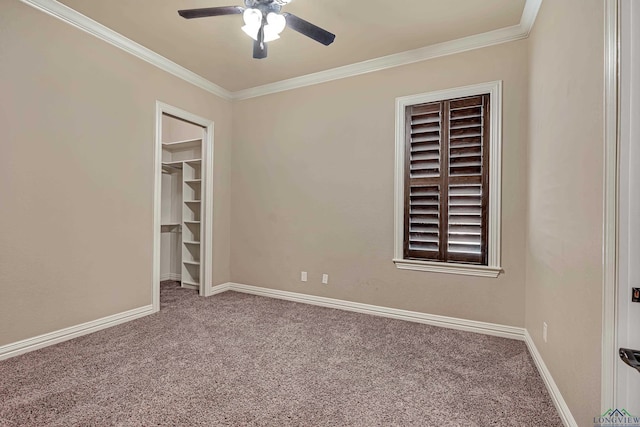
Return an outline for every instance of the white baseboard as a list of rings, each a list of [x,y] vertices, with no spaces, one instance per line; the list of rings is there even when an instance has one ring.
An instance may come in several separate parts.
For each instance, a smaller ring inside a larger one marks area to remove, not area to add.
[[[234,291],[332,308],[380,316],[460,330],[520,340],[524,340],[554,404],[565,426],[574,427],[578,426],[570,410],[528,332],[523,328],[429,314],[404,310],[371,305],[329,298],[234,283],[226,283],[226,289]]]
[[[429,314],[347,301],[336,299],[228,282],[209,288],[206,293],[206,297],[229,291],[233,291],[337,309],[414,322],[448,328],[525,341],[531,355],[565,426],[570,427],[578,426],[562,395],[528,332],[523,328]],[[17,342],[0,347],[0,361],[5,359],[87,334],[154,313],[150,305],[100,319]]]
[[[92,321],[59,330],[16,342],[8,345],[0,346],[0,360],[7,359],[28,352],[65,341],[78,337],[129,321],[154,313],[152,306],[149,305]]]
[[[160,277],[160,281],[169,281],[167,280],[176,281],[181,281],[181,274],[173,273],[169,273],[165,274]]]
[[[231,283],[226,283],[222,284],[208,288],[205,291],[205,296],[207,297],[211,296],[231,290]]]
[[[525,342],[537,368],[545,384],[553,402],[565,426],[570,427],[579,427],[573,416],[553,378],[536,346],[527,330],[525,330]]]
[[[476,321],[442,316],[385,307],[359,303],[336,299],[305,294],[234,283],[228,283],[228,290],[286,300],[337,309],[403,320],[448,328],[508,338],[520,340],[524,340],[524,329],[516,327]]]

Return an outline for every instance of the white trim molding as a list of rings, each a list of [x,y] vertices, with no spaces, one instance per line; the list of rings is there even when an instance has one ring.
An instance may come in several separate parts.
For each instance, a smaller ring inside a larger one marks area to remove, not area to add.
[[[577,427],[578,425],[536,346],[527,330],[523,328],[429,314],[360,303],[299,293],[235,283],[226,283],[219,286],[221,289],[278,299],[366,314],[431,325],[441,327],[524,341],[540,374],[554,404],[564,425],[568,427]]]
[[[559,414],[564,425],[568,427],[579,427],[573,416],[557,385],[554,380],[543,359],[529,333],[525,329],[525,341],[533,360],[543,380],[553,402]]]
[[[427,60],[523,39],[528,38],[543,0],[527,0],[519,24],[483,33],[386,56],[344,66],[264,85],[234,92],[231,97],[236,100],[242,100],[327,82],[410,64]]]
[[[424,47],[331,69],[248,89],[237,91],[232,94],[233,100],[242,100],[337,80],[374,72],[459,53],[523,39],[528,36],[519,25],[508,27],[488,32]]]
[[[619,166],[618,158],[619,146],[619,76],[619,0],[605,0],[604,96],[604,153],[603,238],[602,338],[601,406],[603,410],[617,407],[617,368],[618,364],[617,333],[618,309],[617,305],[618,281],[618,209],[619,199],[618,188]]]
[[[336,299],[305,294],[235,283],[226,283],[222,286],[227,290],[272,298],[366,314],[431,325],[441,327],[524,341],[539,372],[564,425],[568,427],[577,427],[578,425],[536,346],[527,330],[523,328],[430,314],[359,303]]]
[[[232,284],[228,282],[222,284],[210,287],[208,287],[205,296],[209,297],[215,295],[228,291],[232,289],[231,285]]]
[[[231,99],[233,95],[229,91],[151,50],[63,4],[55,0],[20,0],[23,2],[60,20],[94,36],[179,78],[224,99]]]
[[[394,233],[394,257],[393,261],[399,269],[406,269],[431,272],[459,274],[486,277],[497,277],[502,270],[501,263],[501,210],[502,124],[502,80],[480,84],[396,98],[396,131],[395,154]],[[470,96],[486,94],[490,94],[490,131],[489,175],[488,244],[488,266],[477,266],[452,263],[419,261],[404,259],[403,246],[404,237],[405,157],[405,107],[412,105]]]
[[[354,312],[402,320],[459,330],[519,340],[524,340],[524,329],[517,327],[443,316],[373,305],[299,293],[235,283],[227,283],[228,290],[296,302]]]
[[[430,314],[359,303],[324,297],[247,285],[236,283],[229,282],[207,288],[206,296],[211,296],[228,291],[233,291],[336,309],[402,320],[459,330],[519,340],[524,340],[525,332],[523,328]],[[0,347],[0,360],[6,359],[94,332],[158,312],[153,305],[149,305],[38,336]]]
[[[209,288],[209,295],[232,291],[324,307],[424,324],[458,330],[524,341],[565,426],[573,427],[578,425],[528,332],[523,328],[430,314],[348,301],[293,292],[254,286],[230,282]],[[154,313],[152,305],[143,307],[60,330],[0,347],[0,361],[11,357],[94,332]]]
[[[537,17],[539,11],[542,4],[543,0],[526,0],[526,1],[521,18],[519,25],[520,29],[525,33],[527,38],[530,34]]]
[[[149,315],[154,313],[153,307],[150,305],[134,309],[81,324],[16,342],[8,345],[0,346],[0,360],[7,359],[28,352],[52,345],[104,329],[145,316]]]
[[[164,275],[163,274],[160,278],[160,281],[180,281],[181,279],[181,274],[173,273],[168,273]]]
[[[155,312],[160,310],[160,272],[161,240],[160,236],[161,230],[162,170],[161,166],[162,158],[162,119],[164,113],[189,122],[204,128],[203,167],[203,191],[206,196],[205,204],[206,208],[203,219],[204,247],[202,259],[207,260],[212,259],[213,247],[213,177],[214,155],[214,122],[181,109],[156,100],[156,122],[153,163],[154,176],[153,199],[153,217],[152,222],[153,236],[152,295],[152,304]],[[212,262],[204,262],[203,269],[202,281],[199,292],[202,297],[210,295],[212,284]]]
[[[364,74],[463,52],[527,38],[535,22],[542,0],[526,0],[521,18],[518,24],[483,33],[357,63],[234,92],[229,91],[151,50],[137,43],[65,5],[55,0],[20,0],[25,3],[123,50],[173,75],[224,99],[242,100]]]
[[[299,293],[235,283],[224,283],[223,287],[227,290],[273,298],[360,313],[431,325],[441,327],[524,341],[540,374],[554,404],[564,425],[568,427],[577,427],[578,425],[536,346],[527,330],[523,328],[429,314],[385,307],[359,303]]]
[[[478,265],[453,263],[434,262],[430,261],[412,260],[398,259],[394,258],[393,261],[398,269],[451,274],[480,277],[495,278],[502,272],[501,268],[490,267]]]

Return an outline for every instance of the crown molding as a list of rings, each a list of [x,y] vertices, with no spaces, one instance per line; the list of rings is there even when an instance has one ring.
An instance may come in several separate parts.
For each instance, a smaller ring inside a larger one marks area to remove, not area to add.
[[[527,0],[519,24],[471,36],[365,61],[255,87],[233,92],[227,90],[149,49],[131,40],[69,7],[54,0],[20,0],[24,3],[44,12],[121,49],[173,75],[224,99],[233,100],[242,100],[360,75],[409,64],[527,38],[533,26],[543,0]]]
[[[405,65],[485,47],[526,38],[519,25],[517,25],[484,33],[420,48],[327,70],[239,91],[232,94],[234,100],[242,100],[337,80],[374,72]]]
[[[60,20],[92,35],[165,71],[183,80],[224,99],[232,99],[232,93],[197,74],[187,69],[151,50],[137,43],[63,4],[55,0],[20,0],[23,2]]]
[[[268,84],[234,92],[232,96],[234,100],[242,100],[313,85],[387,69],[472,50],[523,39],[527,38],[532,28],[543,0],[526,0],[520,22],[516,25],[416,49],[344,66]]]
[[[543,0],[526,0],[525,6],[521,18],[519,25],[524,32],[526,32],[527,38],[530,33],[532,29],[536,19]]]

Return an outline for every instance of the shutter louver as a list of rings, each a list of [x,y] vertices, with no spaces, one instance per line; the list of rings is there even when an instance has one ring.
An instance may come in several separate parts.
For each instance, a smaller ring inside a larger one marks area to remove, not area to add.
[[[441,122],[439,105],[432,105],[421,106],[413,107],[410,118],[410,136],[411,140],[410,161],[410,166],[411,178],[439,177],[440,173],[440,136]]]
[[[410,188],[409,240],[409,250],[439,252],[439,242],[440,212],[439,186],[415,186]]]
[[[461,100],[451,101],[449,111],[449,177],[464,176],[481,176],[482,172],[482,165],[483,117],[483,97],[474,97]]]
[[[482,95],[406,107],[405,115],[406,151],[405,170],[405,237],[404,254],[406,258],[470,263],[487,265],[488,154],[487,149],[489,95]]]
[[[447,260],[474,263],[482,263],[485,257],[486,237],[485,204],[484,191],[485,185],[483,177],[485,149],[485,103],[488,98],[483,95],[449,101],[448,123],[449,127],[448,201]]]
[[[471,184],[462,184],[449,186],[449,218],[448,241],[448,252],[451,254],[468,254],[480,257],[482,251],[482,190],[481,185]]]
[[[406,202],[405,228],[408,232],[405,241],[405,251],[415,257],[437,259],[440,253],[441,245],[441,198],[440,193],[441,165],[442,115],[440,103],[433,103],[408,107],[406,111],[406,129],[409,140],[407,147],[407,156],[408,164],[407,179],[411,182],[407,187]]]

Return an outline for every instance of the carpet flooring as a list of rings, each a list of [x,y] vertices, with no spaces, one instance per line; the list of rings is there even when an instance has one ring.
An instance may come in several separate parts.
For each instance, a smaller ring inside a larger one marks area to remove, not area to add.
[[[160,313],[0,362],[0,426],[469,426],[562,426],[561,422],[523,342],[232,292],[203,299],[193,291],[179,288],[175,282],[161,284],[161,309]]]

